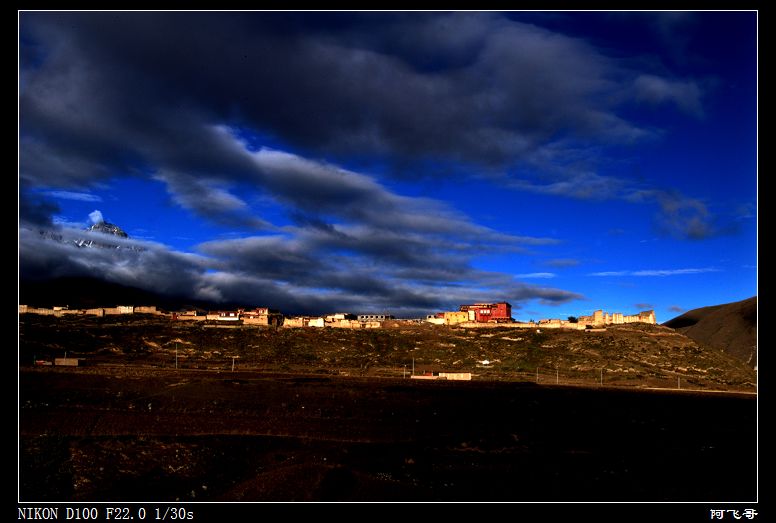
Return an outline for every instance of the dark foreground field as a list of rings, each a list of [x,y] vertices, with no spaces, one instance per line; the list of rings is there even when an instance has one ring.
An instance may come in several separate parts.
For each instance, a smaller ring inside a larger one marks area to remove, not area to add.
[[[52,368],[20,371],[21,501],[204,501],[422,500],[607,501],[754,501],[756,497],[756,402],[753,396],[605,389],[570,388],[494,382],[424,382],[396,379],[325,377],[229,372],[134,369],[93,369],[63,370]]]

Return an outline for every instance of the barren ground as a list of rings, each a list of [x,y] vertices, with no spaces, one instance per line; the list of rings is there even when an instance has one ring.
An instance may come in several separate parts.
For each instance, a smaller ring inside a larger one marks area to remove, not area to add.
[[[383,500],[548,500],[750,501],[755,499],[755,399],[741,395],[545,386],[497,382],[452,382],[213,371],[99,368],[66,370],[47,368],[21,371],[21,499],[25,501],[67,500],[186,501],[219,500],[244,501]]]
[[[679,501],[753,501],[756,494],[756,402],[753,371],[719,351],[709,350],[663,326],[631,325],[596,333],[502,329],[470,330],[439,327],[395,327],[378,330],[222,328],[178,324],[156,317],[56,318],[25,315],[20,320],[20,476],[22,501],[314,501],[318,500]],[[416,368],[474,373],[471,382],[421,381],[401,378],[415,360]],[[83,368],[33,367],[33,360],[65,356],[82,358]],[[683,391],[646,389],[682,385]]]
[[[130,365],[160,368],[174,368],[177,354],[178,368],[231,370],[233,358],[237,369],[334,375],[400,377],[410,372],[414,360],[415,368],[457,372],[472,372],[478,380],[538,381],[544,383],[630,386],[755,391],[755,370],[720,350],[704,347],[670,328],[655,325],[635,324],[617,326],[602,332],[584,332],[546,329],[470,329],[425,325],[356,330],[327,328],[279,329],[249,327],[221,328],[215,325],[193,324],[144,315],[104,317],[50,317],[27,314],[22,316],[20,324],[20,364],[27,367],[36,359],[51,359],[66,355],[81,358],[86,365]]]

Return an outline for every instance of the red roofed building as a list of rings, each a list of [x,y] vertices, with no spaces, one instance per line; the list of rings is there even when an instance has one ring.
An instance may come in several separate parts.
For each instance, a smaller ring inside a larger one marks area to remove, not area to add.
[[[474,321],[482,323],[495,322],[511,322],[511,305],[505,301],[493,304],[486,304],[480,303],[460,306],[460,311],[465,311],[470,313],[470,318],[473,312],[474,317]]]

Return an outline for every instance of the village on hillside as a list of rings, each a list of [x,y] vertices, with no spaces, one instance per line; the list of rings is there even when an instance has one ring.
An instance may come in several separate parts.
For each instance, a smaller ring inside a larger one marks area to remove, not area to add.
[[[340,312],[322,316],[286,316],[277,310],[266,307],[240,308],[229,310],[206,311],[191,309],[169,312],[153,306],[118,305],[114,307],[82,309],[72,309],[67,306],[55,306],[51,308],[37,308],[19,304],[19,314],[35,314],[56,316],[91,315],[99,317],[117,315],[148,314],[169,317],[172,321],[187,322],[207,322],[221,324],[267,326],[293,328],[323,328],[328,327],[354,329],[380,328],[400,324],[411,324],[454,325],[462,327],[553,328],[557,329],[588,330],[604,328],[609,325],[636,323],[657,324],[654,310],[643,311],[633,315],[627,315],[617,312],[611,313],[598,309],[591,315],[565,319],[542,319],[537,322],[532,320],[527,322],[517,321],[512,317],[512,306],[508,302],[463,304],[458,311],[437,312],[420,319],[398,319],[391,315],[372,313],[356,314]]]

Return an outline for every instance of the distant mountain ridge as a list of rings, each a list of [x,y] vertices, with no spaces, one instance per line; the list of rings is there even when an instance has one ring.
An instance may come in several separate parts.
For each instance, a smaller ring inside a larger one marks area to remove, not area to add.
[[[757,366],[757,296],[748,299],[731,303],[694,309],[664,323],[662,325],[672,328],[694,340],[700,344],[723,351],[753,367]]]
[[[128,234],[122,229],[118,226],[114,224],[103,221],[95,223],[88,228],[88,230],[92,231],[105,233],[110,234],[124,238],[128,238]]]
[[[129,239],[129,235],[120,227],[114,224],[103,221],[99,221],[84,229],[84,231],[100,233],[105,239],[97,238],[97,234],[74,239],[66,240],[62,233],[55,230],[39,230],[41,237],[63,243],[71,243],[80,248],[127,249],[140,252],[146,249],[136,245],[119,244],[110,242],[109,236],[113,236],[124,239]]]

